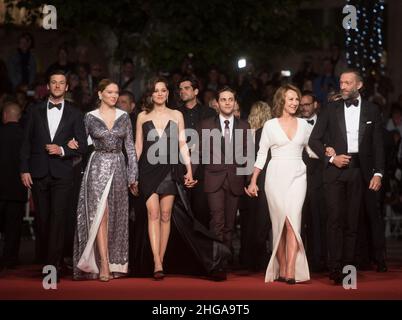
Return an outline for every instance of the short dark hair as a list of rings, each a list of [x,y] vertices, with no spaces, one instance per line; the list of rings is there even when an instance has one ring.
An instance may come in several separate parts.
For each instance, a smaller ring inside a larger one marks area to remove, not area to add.
[[[301,94],[301,97],[305,96],[309,96],[312,97],[314,103],[315,102],[317,101],[317,99],[315,95],[312,91],[308,90],[304,90]]]
[[[341,75],[347,73],[351,73],[355,74],[355,75],[358,79],[359,81],[363,82],[363,78],[359,70],[354,68],[348,68],[344,70],[343,70],[341,74]]]
[[[63,75],[66,79],[67,81],[67,75],[65,71],[60,69],[57,69],[53,70],[49,72],[47,82],[50,83],[50,80],[52,76],[57,75]]]
[[[215,97],[218,102],[219,98],[219,97],[222,92],[226,92],[227,91],[233,93],[235,100],[237,100],[236,91],[230,87],[229,86],[225,86],[223,87],[216,92],[216,96]]]
[[[135,102],[135,97],[133,93],[127,90],[123,90],[119,95],[121,96],[125,96],[129,97],[131,103],[134,102]]]
[[[65,51],[67,55],[69,52],[68,47],[64,44],[63,44],[59,46],[58,49],[58,53],[60,53],[60,51]]]
[[[181,83],[186,81],[190,82],[193,89],[193,90],[198,89],[199,89],[199,83],[198,79],[192,76],[185,76],[178,82],[178,86],[180,86]]]
[[[123,65],[128,63],[133,64],[134,64],[132,59],[128,57],[127,57],[125,58],[124,58],[122,63]]]
[[[393,103],[391,106],[391,115],[397,113],[401,114],[402,113],[402,109],[401,108],[397,103]]]
[[[31,45],[30,44],[30,49],[33,49],[35,45],[34,40],[34,38],[32,34],[28,32],[24,32],[19,36],[18,40],[19,38],[19,40],[24,38],[25,39],[30,41]]]

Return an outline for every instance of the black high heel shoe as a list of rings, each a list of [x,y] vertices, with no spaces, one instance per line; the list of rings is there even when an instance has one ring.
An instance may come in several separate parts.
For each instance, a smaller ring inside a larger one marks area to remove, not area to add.
[[[290,285],[295,285],[296,283],[295,279],[293,278],[288,278],[287,280],[286,278],[286,283]]]
[[[165,276],[164,272],[162,271],[164,270],[157,270],[159,271],[155,271],[153,275],[154,280],[163,280]]]
[[[286,278],[280,276],[276,279],[274,280],[277,282],[286,282]]]

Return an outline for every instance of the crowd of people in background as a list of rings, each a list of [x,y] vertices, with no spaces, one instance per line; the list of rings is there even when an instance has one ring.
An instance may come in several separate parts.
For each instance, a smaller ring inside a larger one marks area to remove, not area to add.
[[[169,93],[166,103],[168,107],[181,111],[186,128],[196,129],[200,122],[222,112],[217,98],[221,89],[229,87],[234,88],[237,94],[234,116],[249,123],[251,128],[261,132],[264,123],[272,117],[271,113],[275,92],[282,86],[292,83],[302,91],[298,116],[307,120],[316,122],[321,110],[330,102],[340,99],[340,75],[346,64],[339,46],[334,45],[320,63],[320,70],[315,70],[313,57],[306,57],[299,69],[292,76],[275,69],[256,68],[251,64],[245,68],[228,73],[217,66],[211,66],[199,71],[194,69],[191,59],[185,58],[179,69],[168,72],[166,85]],[[132,59],[128,57],[122,60],[119,74],[110,74],[103,63],[88,61],[84,47],[77,50],[76,61],[72,61],[69,47],[63,45],[58,48],[57,56],[45,71],[39,72],[34,53],[34,39],[30,33],[23,33],[19,38],[18,47],[11,56],[0,61],[0,108],[4,122],[0,126],[0,166],[11,156],[18,164],[19,150],[3,149],[11,143],[1,136],[16,140],[12,143],[19,146],[22,142],[22,131],[26,124],[31,108],[49,96],[48,79],[52,72],[62,70],[67,76],[68,89],[64,99],[72,103],[85,115],[97,108],[99,82],[107,76],[120,88],[117,106],[129,114],[134,140],[137,135],[137,119],[147,102],[147,83],[138,73]],[[390,214],[402,214],[402,93],[395,102],[388,99],[395,88],[382,73],[371,70],[364,80],[364,87],[361,92],[363,97],[378,106],[382,112],[386,170],[384,175],[380,201],[383,218]],[[260,271],[266,267],[272,248],[272,236],[269,231],[271,223],[265,198],[251,199],[244,195],[238,195],[238,213],[233,224],[239,226],[240,234],[239,263],[251,270]],[[11,267],[18,265],[18,253],[24,207],[29,195],[22,186],[12,189],[3,182],[15,178],[9,175],[16,169],[2,166],[0,184],[0,232],[8,242],[3,251],[2,266]],[[307,186],[307,200],[304,205],[301,232],[311,271],[327,271],[326,217],[322,197],[318,192],[323,182],[317,182],[316,177]],[[200,175],[199,184],[187,192],[195,216],[206,228],[210,227],[210,218],[205,213],[213,202],[200,187],[205,177]],[[373,245],[370,241],[370,222],[362,214],[360,222],[367,227],[359,229],[357,257],[358,267],[366,270],[374,260]],[[74,187],[72,193],[76,196],[75,206],[65,210],[75,211],[83,172],[86,162],[85,157],[74,159]],[[67,263],[72,259],[74,230],[73,218],[66,231],[64,253]],[[221,238],[230,248],[233,253],[232,239]],[[376,271],[386,271],[386,265],[379,264]],[[163,69],[154,71],[157,76],[166,75]],[[264,177],[256,182],[262,191]],[[139,207],[130,197],[130,208]],[[10,129],[9,123],[20,124]],[[11,200],[14,206],[6,205]],[[37,252],[38,259],[42,252]]]

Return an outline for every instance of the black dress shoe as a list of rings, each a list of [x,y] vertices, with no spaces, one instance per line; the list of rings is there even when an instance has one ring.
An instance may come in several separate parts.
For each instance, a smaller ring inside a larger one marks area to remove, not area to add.
[[[386,261],[382,261],[378,263],[377,262],[377,267],[376,271],[382,273],[387,272],[388,270],[387,266],[385,262]]]
[[[331,272],[329,276],[329,279],[334,281],[334,284],[337,285],[342,284],[343,279],[343,275],[340,271],[336,270],[335,270]]]
[[[286,278],[279,276],[278,278],[273,281],[280,282],[286,282]]]
[[[286,278],[286,283],[290,285],[295,285],[296,283],[295,279],[293,278],[288,278],[287,280]]]
[[[217,269],[219,270],[214,270],[210,273],[209,278],[210,280],[215,281],[223,281],[227,280],[227,276],[226,271],[222,269]]]
[[[154,280],[159,281],[159,280],[163,280],[165,276],[164,272],[162,271],[164,270],[157,270],[159,271],[155,271],[153,275]]]

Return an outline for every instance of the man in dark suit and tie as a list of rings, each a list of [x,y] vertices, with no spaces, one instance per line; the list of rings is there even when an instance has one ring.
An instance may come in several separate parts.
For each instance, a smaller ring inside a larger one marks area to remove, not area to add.
[[[179,93],[183,104],[177,109],[182,112],[184,120],[185,128],[190,134],[188,141],[188,147],[191,153],[196,143],[191,143],[192,139],[191,134],[197,132],[195,131],[203,120],[212,117],[216,117],[216,112],[211,108],[201,105],[198,99],[199,89],[199,81],[194,77],[189,76],[181,79],[178,85]],[[207,228],[209,224],[209,211],[207,198],[204,192],[204,171],[202,166],[199,166],[197,172],[193,172],[193,175],[198,182],[193,188],[186,190],[191,206],[191,208],[197,220],[202,223]]]
[[[341,74],[340,83],[341,93],[343,99],[329,104],[327,108],[322,111],[310,138],[309,145],[326,162],[323,176],[328,216],[327,228],[330,277],[337,284],[343,283],[342,269],[344,265],[354,264],[359,216],[363,204],[370,221],[371,231],[376,253],[377,271],[386,271],[384,258],[385,244],[384,233],[378,210],[378,192],[381,187],[381,180],[384,173],[384,154],[382,132],[382,123],[380,111],[375,105],[362,99],[359,92],[363,85],[363,81],[358,71],[354,70],[347,70]],[[332,157],[325,157],[324,139],[330,147],[335,149],[336,155]]]
[[[239,197],[243,194],[246,180],[246,176],[241,174],[238,169],[246,166],[246,163],[240,164],[239,158],[247,156],[247,131],[250,127],[248,123],[234,117],[235,99],[235,91],[226,86],[217,93],[217,99],[219,107],[219,115],[206,119],[201,122],[200,129],[201,151],[202,157],[201,161],[204,166],[204,190],[207,194],[208,203],[210,210],[210,229],[228,248],[232,250],[232,238],[234,230],[235,219],[238,208]]]
[[[63,250],[66,218],[69,213],[73,181],[73,158],[80,155],[84,155],[87,147],[87,142],[82,113],[67,101],[63,99],[68,88],[67,79],[63,71],[55,70],[49,76],[48,87],[50,94],[48,99],[32,107],[27,117],[21,151],[21,160],[20,169],[22,182],[28,188],[32,188],[32,191],[36,213],[37,258],[43,263],[55,266],[60,272]],[[79,146],[77,150],[70,149],[67,144],[71,139],[75,139]]]
[[[23,137],[23,130],[19,123],[22,111],[20,106],[12,101],[4,105],[2,113],[2,118],[4,126],[0,126],[0,219],[3,223],[4,246],[2,258],[0,262],[0,269],[5,268],[14,268],[18,263],[18,256],[22,229],[23,217],[28,196],[28,192],[21,182],[19,175],[19,155]]]

